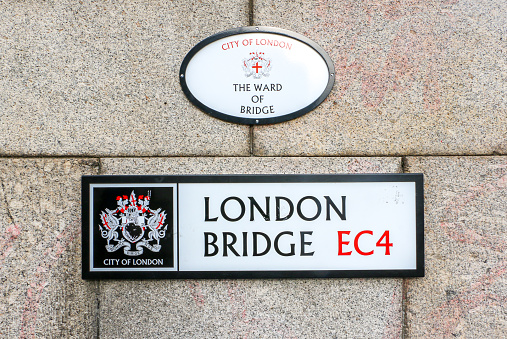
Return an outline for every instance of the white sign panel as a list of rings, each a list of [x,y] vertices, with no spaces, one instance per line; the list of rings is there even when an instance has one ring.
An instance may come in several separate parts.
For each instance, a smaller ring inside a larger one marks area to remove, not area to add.
[[[263,27],[246,27],[223,32],[208,38],[193,48],[184,59],[180,72],[181,85],[188,98],[196,105],[211,115],[228,121],[247,124],[263,124],[280,122],[292,119],[304,114],[316,107],[326,98],[334,82],[334,68],[328,55],[314,42],[296,33],[279,29]]]
[[[85,278],[131,277],[208,278],[317,277],[420,276],[424,275],[423,234],[422,175],[391,175],[228,176],[136,177],[83,177],[85,207],[83,231],[83,274]]]
[[[348,270],[381,269],[416,269],[416,254],[415,250],[416,232],[415,186],[414,182],[384,183],[284,183],[190,184],[180,185],[180,223],[191,226],[180,229],[180,270],[185,271],[211,270],[215,271],[236,270]],[[197,207],[195,201],[201,202]]]

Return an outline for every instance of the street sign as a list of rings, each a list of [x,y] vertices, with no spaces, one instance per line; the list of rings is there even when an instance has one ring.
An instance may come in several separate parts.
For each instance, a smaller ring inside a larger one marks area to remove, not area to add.
[[[313,41],[297,33],[281,29],[268,27],[243,27],[222,32],[207,38],[192,48],[183,61],[180,71],[180,81],[183,91],[191,102],[205,112],[220,119],[236,123],[256,125],[278,123],[296,118],[314,109],[327,97],[334,83],[334,66],[327,53]]]
[[[83,278],[263,278],[424,276],[423,235],[423,197],[422,174],[385,174],[381,175],[252,175],[226,176],[83,176]]]

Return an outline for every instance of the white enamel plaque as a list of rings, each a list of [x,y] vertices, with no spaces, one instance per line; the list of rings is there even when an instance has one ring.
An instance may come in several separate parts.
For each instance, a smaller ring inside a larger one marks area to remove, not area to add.
[[[84,278],[143,278],[147,277],[186,278],[348,277],[424,276],[422,175],[412,174],[388,175],[318,175],[226,176],[84,177],[83,182],[83,271]]]
[[[264,124],[281,122],[296,118],[315,108],[327,97],[334,83],[334,67],[327,53],[314,42],[299,34],[285,30],[263,27],[245,27],[219,33],[206,39],[194,47],[184,59],[180,72],[180,79],[183,90],[191,102],[210,115],[228,121],[246,124]]]

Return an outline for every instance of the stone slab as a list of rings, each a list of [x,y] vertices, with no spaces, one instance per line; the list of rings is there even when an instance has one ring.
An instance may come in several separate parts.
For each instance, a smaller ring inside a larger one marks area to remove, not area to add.
[[[331,174],[340,173],[402,173],[401,158],[342,158],[320,157],[207,157],[180,158],[101,158],[101,174],[110,174],[169,175],[180,175],[191,174],[195,175],[222,174],[322,174],[327,173]]]
[[[329,53],[335,65],[336,75],[334,88],[328,97],[318,108],[302,117],[289,122],[266,126],[256,126],[254,132],[254,153],[261,156],[288,155],[468,155],[507,154],[507,42],[505,38],[507,19],[507,7],[503,0],[482,1],[478,0],[428,1],[421,0],[357,2],[328,0],[292,1],[258,0],[254,2],[254,21],[256,25],[280,27],[298,32],[315,41]]]
[[[507,330],[507,167],[507,157],[409,157],[406,162],[406,169],[410,172],[420,172],[425,174],[425,230],[426,272],[425,279],[407,279],[407,333],[409,338],[504,338]]]
[[[402,330],[402,279],[315,279],[273,280],[188,280],[134,281],[106,280],[100,281],[100,335],[109,338],[146,338],[151,337],[198,338],[392,338],[400,338]],[[101,174],[221,174],[358,173],[395,173],[401,170],[401,158],[276,158],[237,157],[233,158],[202,158],[102,159]]]
[[[68,338],[92,338],[96,332],[98,282],[81,280],[81,219],[80,186],[81,174],[98,174],[98,160],[84,159],[0,159],[0,264],[0,338],[51,338],[55,337]]]
[[[183,94],[179,82],[178,71],[184,56],[197,43],[208,36],[223,30],[248,25],[248,0],[218,1],[123,1],[105,2],[64,0],[60,1],[3,1],[0,10],[0,141],[0,155],[97,155],[120,156],[207,155],[249,155],[249,126],[231,124],[211,117],[194,107]]]

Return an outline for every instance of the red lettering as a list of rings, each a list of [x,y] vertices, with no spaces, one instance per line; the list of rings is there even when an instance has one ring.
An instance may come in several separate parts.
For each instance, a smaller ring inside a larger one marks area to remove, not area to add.
[[[234,44],[236,44],[236,47],[239,47],[239,40],[235,40],[237,41],[233,41],[222,44],[222,49],[225,50],[231,49],[234,48]],[[244,45],[244,42],[243,43]]]
[[[382,247],[383,245],[386,249],[385,250],[385,255],[390,255],[390,247],[394,246],[393,245],[393,243],[390,243],[389,240],[389,231],[385,231],[382,236],[378,241],[376,244],[377,247]],[[380,242],[385,238],[385,243]]]
[[[359,244],[358,246],[359,240],[359,238],[364,234],[368,234],[373,235],[373,232],[368,230],[364,230],[366,231],[359,232],[356,236],[354,240],[354,247],[358,254],[365,256],[370,255],[371,255],[375,252],[373,250],[369,252],[364,252],[359,249]]]
[[[367,252],[362,251],[359,246],[360,237],[365,234],[373,235],[373,231],[369,230],[365,230],[358,233],[354,238],[354,250],[360,255],[365,256],[374,255],[374,250]],[[338,256],[345,255],[351,255],[353,251],[344,252],[343,246],[349,245],[350,241],[344,241],[343,235],[350,235],[350,231],[338,231]],[[376,247],[385,247],[385,255],[390,255],[390,247],[393,247],[393,243],[390,242],[389,237],[389,231],[385,231],[380,238],[376,243]]]
[[[351,255],[352,251],[347,252],[343,252],[342,245],[348,245],[349,243],[349,241],[343,241],[343,237],[342,239],[343,234],[349,235],[350,233],[350,231],[338,231],[338,255]]]

